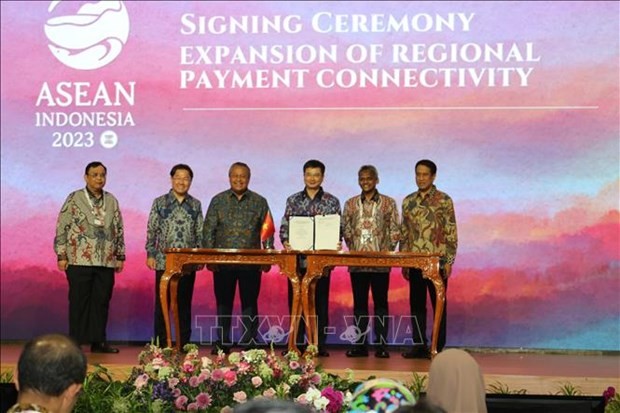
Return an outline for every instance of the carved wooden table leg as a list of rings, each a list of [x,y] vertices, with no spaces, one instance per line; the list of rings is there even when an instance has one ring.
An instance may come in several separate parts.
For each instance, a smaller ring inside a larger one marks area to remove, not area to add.
[[[435,288],[436,300],[436,305],[433,323],[433,326],[431,342],[431,357],[434,358],[438,354],[437,347],[438,340],[442,317],[444,312],[445,302],[445,288],[444,283],[438,271],[437,272],[437,277],[430,278]]]
[[[171,271],[166,270],[162,276],[159,287],[160,300],[165,324],[167,341],[166,346],[168,347],[172,347],[171,331],[169,311],[170,308],[168,298],[168,294],[169,286],[171,278],[176,277],[178,278],[179,274]]]
[[[301,292],[300,277],[296,276],[294,277],[289,277],[292,287],[293,292],[291,312],[291,319],[289,333],[288,350],[292,352],[300,353],[296,343],[296,340],[299,329],[299,325],[302,313],[303,313],[302,307]]]
[[[311,260],[308,260],[308,265],[306,274],[302,281],[301,293],[303,305],[303,311],[306,324],[306,332],[308,340],[308,344],[318,347],[318,323],[315,306],[316,300],[316,284],[322,272],[322,267],[318,268],[311,264]]]
[[[170,292],[171,306],[173,314],[174,325],[176,340],[175,344],[175,348],[180,351],[181,349],[181,339],[180,322],[178,308],[178,285],[180,278],[179,274],[175,277],[171,277]]]

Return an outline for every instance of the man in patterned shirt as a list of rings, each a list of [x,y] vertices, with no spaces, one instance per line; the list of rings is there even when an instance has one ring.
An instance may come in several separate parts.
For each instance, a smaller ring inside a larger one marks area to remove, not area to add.
[[[147,226],[146,245],[147,257],[146,264],[148,268],[155,271],[155,299],[154,322],[154,336],[162,346],[166,342],[166,332],[159,291],[159,285],[165,269],[166,260],[164,250],[168,248],[196,248],[202,246],[203,215],[200,201],[188,194],[194,175],[192,169],[186,164],[177,164],[170,170],[171,182],[171,188],[169,192],[155,199],[150,212]],[[181,339],[181,348],[190,341],[191,333],[191,313],[193,292],[196,274],[195,270],[183,274],[178,283],[178,304]]]
[[[205,248],[239,249],[261,249],[261,228],[267,213],[271,214],[266,198],[248,189],[251,175],[250,168],[245,163],[237,162],[232,164],[229,170],[230,189],[222,192],[212,198],[206,214],[203,235],[203,244]],[[239,285],[239,292],[242,310],[241,324],[242,332],[239,344],[244,347],[250,348],[255,346],[258,332],[258,299],[261,282],[261,270],[269,270],[255,265],[218,265],[209,267],[214,273],[214,289],[216,300],[219,332],[220,336],[213,348],[212,354],[217,354],[219,349],[228,354],[232,345],[230,332],[234,299],[237,282]],[[265,241],[263,247],[273,247],[273,236]]]
[[[295,216],[309,216],[337,214],[341,214],[340,202],[336,197],[324,191],[321,185],[324,179],[325,165],[317,160],[308,160],[303,167],[305,189],[292,195],[287,198],[285,210],[280,229],[280,238],[283,245],[286,249],[290,249],[289,238],[289,218]],[[330,356],[325,348],[326,336],[325,330],[328,324],[328,311],[330,276],[329,272],[317,280],[316,289],[316,301],[315,305],[318,325],[318,355],[322,357]],[[299,327],[297,341],[301,346],[305,332],[305,325],[302,321]],[[292,287],[289,280],[288,291],[289,312],[292,306]],[[301,265],[301,271],[305,271],[303,260]]]
[[[87,371],[87,361],[79,346],[68,337],[60,334],[47,334],[27,342],[19,358],[15,378],[16,387],[19,392],[17,403],[9,409],[7,413],[36,412],[71,413],[79,396]]]
[[[109,346],[106,342],[106,328],[108,319],[109,307],[115,280],[115,273],[123,270],[125,258],[125,248],[123,222],[118,202],[112,194],[103,190],[106,183],[107,169],[101,162],[94,161],[86,165],[84,179],[87,187],[72,192],[67,198],[60,211],[57,222],[54,249],[57,256],[57,268],[66,273],[69,286],[69,327],[70,335],[78,344],[91,343],[91,351],[97,353],[118,353],[119,349]]]
[[[447,288],[457,250],[457,229],[454,208],[452,200],[448,195],[437,190],[434,184],[437,170],[436,164],[429,160],[421,160],[416,163],[415,169],[416,183],[419,190],[405,197],[402,204],[401,251],[441,254],[440,269],[447,295]],[[435,291],[434,286],[430,280],[423,278],[422,271],[414,268],[403,269],[403,276],[410,281],[410,305],[414,344],[413,348],[401,355],[406,358],[429,358],[428,341],[426,335],[426,296],[428,291],[434,311],[436,306]],[[437,348],[440,352],[446,344],[446,309],[444,309],[438,339]]]
[[[394,199],[379,193],[376,187],[379,182],[378,171],[373,165],[363,165],[358,172],[358,180],[362,193],[346,201],[343,212],[344,230],[344,237],[350,251],[394,251],[398,243],[400,236],[398,210]],[[360,334],[354,346],[345,353],[347,357],[368,357],[367,339],[368,317],[369,317],[368,302],[369,289],[372,291],[375,317],[373,322],[375,337],[378,344],[374,355],[379,358],[388,358],[389,354],[386,348],[388,324],[388,302],[389,274],[390,268],[376,267],[361,268],[357,267],[349,267],[353,296],[353,311],[355,319],[355,324]]]

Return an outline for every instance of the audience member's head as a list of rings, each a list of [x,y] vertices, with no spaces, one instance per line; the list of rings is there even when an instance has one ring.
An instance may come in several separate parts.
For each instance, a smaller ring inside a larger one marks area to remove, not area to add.
[[[236,413],[312,413],[313,411],[307,406],[288,400],[259,398],[261,399],[252,399],[246,403],[237,405],[232,412]]]
[[[19,359],[15,377],[16,386],[19,393],[15,411],[28,410],[27,405],[35,405],[55,413],[62,413],[71,411],[77,399],[87,372],[87,361],[81,350],[71,338],[59,334],[51,334],[38,337],[28,342],[23,349]]]
[[[432,361],[429,372],[429,380],[427,396],[431,403],[438,405],[449,413],[472,412],[487,413],[485,398],[485,387],[482,373],[477,363],[471,355],[461,349],[447,349],[438,354]]]
[[[442,408],[437,405],[432,403],[425,398],[421,398],[415,405],[404,405],[395,410],[394,413],[446,413],[446,411]]]
[[[371,411],[379,413],[391,413],[401,406],[415,403],[415,398],[411,392],[401,383],[394,380],[381,378],[377,379],[369,380],[359,385],[353,395],[348,412],[364,412]]]

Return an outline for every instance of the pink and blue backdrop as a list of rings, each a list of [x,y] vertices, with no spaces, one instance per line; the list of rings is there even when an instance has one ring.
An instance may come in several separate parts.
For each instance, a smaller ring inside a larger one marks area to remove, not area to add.
[[[169,190],[168,172],[174,163],[189,163],[196,175],[190,192],[207,206],[212,196],[227,188],[228,165],[241,160],[252,166],[251,188],[266,197],[278,224],[287,196],[302,189],[302,165],[309,158],[321,159],[327,166],[324,188],[344,201],[359,192],[356,173],[361,164],[375,164],[380,171],[380,191],[400,201],[415,189],[413,170],[416,160],[427,157],[438,163],[437,187],[453,196],[458,221],[459,249],[448,294],[448,346],[607,350],[620,350],[619,74],[619,2],[124,2],[130,28],[117,57],[103,67],[84,70],[69,67],[54,56],[44,26],[54,18],[78,13],[76,4],[67,2],[2,2],[1,125],[1,340],[25,339],[49,331],[67,331],[67,282],[57,269],[52,245],[57,214],[68,192],[83,187],[83,168],[89,161],[100,160],[108,166],[107,189],[119,198],[125,222],[127,251],[126,269],[117,277],[108,327],[109,339],[116,341],[148,341],[152,333],[154,274],[146,268],[144,247],[147,216],[153,199]],[[513,78],[508,85],[490,83],[427,87],[341,85],[324,87],[311,80],[322,69],[368,71],[372,69],[425,68],[472,68],[479,71],[516,66],[533,68],[525,86]],[[182,47],[209,46],[247,47],[273,45],[336,45],[340,60],[330,63],[184,63]],[[533,44],[537,60],[529,62],[395,62],[389,57],[390,44]],[[215,69],[243,72],[307,68],[306,84],[259,88],[247,86],[183,87],[180,79],[184,70],[213,75]],[[193,33],[181,22],[188,13],[204,17],[297,16],[304,26],[296,33]],[[461,25],[452,30],[353,30],[353,16],[410,16],[421,18],[451,14],[473,15],[468,31]],[[334,270],[330,300],[332,343],[339,343],[352,314],[350,283],[345,267]],[[194,340],[210,341],[215,307],[210,272],[200,272],[194,293]],[[408,287],[394,269],[390,289],[393,344],[407,343]],[[286,315],[286,280],[274,269],[263,278],[259,313],[275,318]],[[55,90],[62,81],[73,94],[78,81],[89,85],[91,105],[40,98],[44,84]],[[135,81],[134,100],[120,99],[117,106],[92,98],[98,84],[112,91],[115,81],[126,86]],[[350,45],[384,45],[378,62],[348,62],[343,55]],[[81,113],[99,112],[131,115],[132,123],[86,125]],[[348,24],[321,34],[310,25],[318,14],[346,19]],[[102,132],[111,130],[118,143],[109,149],[98,142]],[[91,39],[76,17],[76,44]],[[37,116],[56,115],[55,125],[37,126]],[[75,114],[75,126],[61,124],[58,113]],[[92,133],[92,143],[76,145],[78,134]]]

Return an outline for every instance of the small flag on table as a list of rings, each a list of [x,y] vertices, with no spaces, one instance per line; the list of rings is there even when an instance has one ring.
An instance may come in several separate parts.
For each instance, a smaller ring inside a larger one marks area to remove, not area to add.
[[[274,235],[275,231],[275,227],[274,222],[269,210],[268,210],[265,215],[263,223],[261,228],[261,232],[260,237],[262,242],[266,242],[268,240]]]

